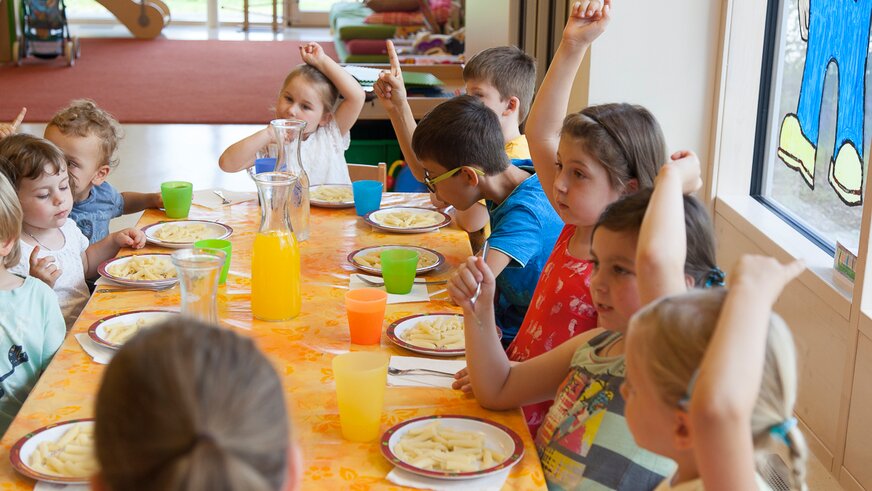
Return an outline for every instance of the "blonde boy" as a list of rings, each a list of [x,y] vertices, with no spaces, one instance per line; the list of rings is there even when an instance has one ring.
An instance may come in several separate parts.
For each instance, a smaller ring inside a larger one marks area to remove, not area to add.
[[[484,50],[473,57],[464,68],[463,75],[467,94],[480,100],[498,116],[506,152],[511,160],[530,160],[530,154],[526,138],[520,132],[520,127],[529,112],[535,88],[536,78],[535,60],[516,47],[502,46]],[[411,146],[412,136],[417,125],[408,102],[398,58],[392,43],[387,41],[391,67],[390,72],[384,71],[375,85],[374,90],[388,113],[404,156],[413,174],[419,181],[423,181],[423,169]],[[469,232],[481,230],[488,224],[489,216],[483,202],[466,210],[458,210],[455,216],[459,226]],[[434,199],[434,204],[443,205],[438,199]]]
[[[38,379],[63,341],[66,331],[63,317],[55,294],[50,287],[32,276],[22,277],[12,273],[7,269],[18,264],[21,253],[19,239],[22,229],[23,214],[16,191],[4,174],[0,173],[0,361],[0,372],[5,373],[0,382],[0,436],[4,433]]]
[[[119,192],[106,181],[109,174],[118,164],[116,153],[119,141],[122,137],[122,131],[118,122],[108,113],[89,100],[76,100],[55,115],[46,127],[44,138],[50,141],[63,151],[67,160],[69,174],[71,178],[74,202],[70,215],[92,245],[108,236],[110,220],[125,214],[136,213],[149,208],[159,208],[163,205],[160,193]]]

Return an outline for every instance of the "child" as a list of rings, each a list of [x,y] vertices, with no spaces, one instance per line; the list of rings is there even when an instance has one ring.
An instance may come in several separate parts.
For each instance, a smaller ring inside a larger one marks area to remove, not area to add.
[[[0,370],[6,373],[0,383],[0,436],[4,433],[38,379],[62,344],[65,334],[64,322],[56,296],[49,287],[32,277],[23,277],[12,274],[7,268],[17,265],[20,255],[19,237],[21,232],[22,212],[15,190],[5,176],[0,173],[0,353],[5,355]]]
[[[471,96],[459,96],[437,106],[421,120],[414,133],[412,144],[423,171],[423,178],[429,189],[441,200],[449,203],[459,210],[465,210],[486,198],[493,233],[487,241],[491,247],[486,260],[497,278],[500,292],[496,299],[497,321],[504,334],[503,341],[506,345],[513,340],[530,303],[533,289],[562,226],[559,218],[549,203],[533,169],[510,165],[503,148],[503,141],[497,116],[478,99]]]
[[[101,470],[93,480],[95,490],[142,490],[280,491],[296,489],[302,471],[297,449],[292,444],[282,384],[273,367],[252,341],[233,332],[190,319],[176,318],[137,334],[121,348],[106,369],[97,397],[95,430],[96,454]]]
[[[739,260],[729,291],[702,291],[665,298],[643,309],[633,317],[627,339],[627,376],[621,388],[626,404],[626,419],[636,442],[642,447],[674,460],[679,465],[675,475],[662,483],[658,490],[771,490],[760,474],[771,481],[785,483],[792,489],[806,490],[804,479],[806,447],[792,414],[797,392],[796,355],[790,330],[771,310],[783,287],[803,270],[801,262],[782,265],[772,258],[745,255]],[[787,465],[772,464],[780,459]]]
[[[6,137],[16,133],[26,114],[27,110],[26,108],[22,108],[20,112],[12,123],[0,123],[0,140]]]
[[[116,152],[122,133],[121,127],[113,117],[90,100],[75,100],[54,116],[45,129],[44,138],[52,142],[64,152],[73,191],[73,204],[70,215],[92,245],[109,235],[109,220],[125,214],[137,213],[149,208],[160,208],[163,204],[160,193],[119,192],[106,181],[107,176],[118,164]]]
[[[305,64],[298,66],[286,77],[275,108],[275,118],[298,119],[306,122],[301,150],[302,161],[312,186],[328,183],[351,184],[344,152],[350,145],[350,130],[356,121],[363,107],[365,94],[358,81],[324,53],[320,45],[316,43],[308,43],[300,48],[301,56]],[[253,166],[257,153],[274,141],[273,132],[269,124],[266,128],[228,147],[220,157],[219,166],[226,172],[235,172]],[[339,94],[344,99],[339,103]]]
[[[593,231],[591,251],[595,269],[590,286],[601,329],[590,330],[541,355],[513,365],[495,342],[494,316],[488,302],[493,298],[495,283],[490,269],[479,258],[470,258],[450,281],[449,293],[464,310],[468,370],[475,397],[483,407],[500,411],[550,399],[556,400],[535,437],[549,489],[587,489],[652,490],[675,468],[671,462],[635,446],[623,417],[624,401],[618,390],[625,374],[623,333],[633,312],[662,295],[675,293],[693,285],[702,285],[719,272],[714,265],[713,235],[705,208],[693,198],[681,196],[700,187],[698,160],[692,153],[678,153],[660,170],[654,190],[645,190],[624,197],[606,208]],[[481,293],[473,309],[469,301],[479,284]]]
[[[23,212],[22,236],[20,242],[22,253],[19,263],[10,269],[13,273],[34,276],[53,288],[57,294],[67,327],[71,327],[89,298],[89,293],[85,280],[96,275],[99,264],[115,256],[121,247],[142,248],[145,243],[145,236],[139,229],[130,228],[112,234],[92,246],[73,221],[68,219],[72,200],[65,158],[62,152],[50,142],[30,135],[18,134],[0,140],[0,173],[4,174],[15,187]]]
[[[527,116],[534,93],[536,81],[536,69],[535,60],[516,47],[504,46],[484,50],[471,58],[463,70],[466,93],[479,99],[498,116],[507,155],[511,159],[525,161],[531,159],[526,137],[520,133],[520,126]],[[415,177],[423,182],[423,171],[411,147],[411,141],[416,125],[407,97],[398,57],[391,41],[386,41],[391,67],[390,71],[383,71],[373,88],[385,108],[390,118],[405,159]],[[463,230],[474,232],[486,227],[490,218],[483,202],[466,210],[458,210],[455,214],[456,221]],[[441,207],[446,205],[434,199],[434,204]]]

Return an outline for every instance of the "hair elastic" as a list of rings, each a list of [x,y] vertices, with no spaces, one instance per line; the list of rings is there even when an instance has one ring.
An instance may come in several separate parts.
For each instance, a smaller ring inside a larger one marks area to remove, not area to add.
[[[782,422],[772,426],[769,430],[770,434],[779,438],[789,447],[792,446],[788,437],[789,432],[797,426],[797,421],[795,417],[790,417]]]
[[[720,287],[724,286],[725,274],[721,269],[715,266],[716,267],[711,268],[706,277],[706,280],[704,286],[705,288]]]

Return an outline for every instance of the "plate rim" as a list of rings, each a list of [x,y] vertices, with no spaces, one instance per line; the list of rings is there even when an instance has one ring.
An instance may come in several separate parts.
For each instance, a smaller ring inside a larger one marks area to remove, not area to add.
[[[396,328],[402,323],[420,317],[424,317],[442,315],[447,315],[460,317],[462,322],[463,317],[463,313],[449,312],[432,312],[428,313],[422,313],[406,316],[396,320],[389,325],[386,331],[386,335],[391,342],[400,347],[413,352],[435,356],[441,356],[445,357],[452,356],[461,356],[465,354],[466,348],[445,350],[434,349],[418,346],[407,342],[401,339],[396,333]]]
[[[108,259],[99,265],[97,270],[98,274],[108,280],[122,285],[135,286],[161,286],[170,285],[178,282],[178,277],[170,279],[160,280],[132,280],[116,277],[108,272],[108,266],[114,262],[136,256],[165,256],[171,261],[172,253],[148,252],[150,253],[124,255]]]
[[[384,432],[379,440],[380,447],[382,455],[393,465],[409,472],[427,477],[449,480],[462,480],[485,476],[513,466],[523,458],[525,451],[523,441],[518,433],[503,424],[485,418],[474,416],[450,414],[436,415],[423,416],[404,421],[393,425]],[[437,471],[419,468],[405,462],[395,455],[390,447],[390,437],[403,427],[416,422],[427,420],[438,420],[440,419],[458,419],[469,420],[490,425],[506,433],[515,445],[513,452],[501,463],[486,469],[463,472]]]
[[[313,188],[317,188],[325,186],[334,186],[352,188],[352,184],[332,183],[317,184],[319,185],[310,186],[310,204],[318,207],[327,208],[350,208],[354,206],[353,196],[352,201],[334,202],[320,200],[312,198],[311,192]]]
[[[155,309],[144,309],[140,310],[136,310],[116,313],[97,320],[90,325],[87,332],[91,340],[102,346],[112,349],[117,350],[121,348],[124,344],[116,344],[108,342],[99,336],[96,331],[99,326],[108,321],[122,316],[141,313],[163,313],[178,314],[180,312]]]
[[[47,475],[34,470],[21,459],[20,453],[25,443],[40,433],[61,426],[74,424],[84,422],[91,422],[95,424],[95,418],[81,418],[53,423],[34,430],[27,433],[18,439],[12,446],[9,453],[11,467],[23,476],[33,479],[44,482],[56,484],[87,484],[91,481],[89,477],[81,478]]]
[[[442,211],[434,209],[422,207],[400,206],[394,206],[392,207],[383,208],[367,213],[364,217],[364,221],[370,225],[378,229],[391,232],[404,233],[421,233],[433,231],[446,226],[450,224],[452,220],[451,216]],[[424,210],[442,215],[443,221],[433,225],[425,227],[403,228],[399,228],[382,225],[374,221],[371,216],[375,214],[391,210],[400,210],[405,209]]]
[[[446,261],[445,256],[439,252],[435,250],[420,246],[401,244],[387,244],[385,245],[375,245],[363,247],[355,250],[348,254],[346,258],[347,262],[358,269],[375,275],[382,276],[382,271],[367,267],[356,263],[353,259],[356,255],[366,250],[391,247],[392,248],[410,248],[423,250],[433,254],[438,258],[435,264],[420,269],[416,269],[416,274],[423,274],[431,272],[442,266]]]
[[[146,226],[141,229],[149,243],[162,247],[169,248],[181,248],[192,247],[195,242],[166,242],[149,235],[149,231],[155,227],[171,223],[197,222],[202,223],[216,224],[222,226],[225,230],[224,234],[218,237],[211,238],[208,240],[226,239],[232,235],[234,231],[232,227],[223,223],[216,221],[197,219],[184,219],[180,220],[164,220],[153,223]]]

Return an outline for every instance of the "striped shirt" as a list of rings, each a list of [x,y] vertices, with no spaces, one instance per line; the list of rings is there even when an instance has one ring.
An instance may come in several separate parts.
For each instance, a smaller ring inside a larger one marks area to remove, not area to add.
[[[620,333],[607,332],[595,337],[576,351],[571,362],[570,372],[564,381],[536,437],[536,442],[549,490],[620,490],[651,491],[676,469],[672,461],[642,449],[636,445],[623,415],[625,402],[620,394],[619,388],[625,377],[625,356],[604,357],[596,354],[622,338]]]

